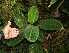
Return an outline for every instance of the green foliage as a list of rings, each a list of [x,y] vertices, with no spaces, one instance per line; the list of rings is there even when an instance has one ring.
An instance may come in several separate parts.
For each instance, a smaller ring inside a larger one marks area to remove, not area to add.
[[[4,28],[5,24],[3,22],[3,18],[0,17],[0,30],[2,30]]]
[[[6,51],[0,50],[0,53],[8,53]]]
[[[14,20],[14,21],[19,28],[19,31],[20,33],[18,37],[13,39],[7,40],[6,41],[7,45],[9,46],[13,46],[21,42],[24,38],[24,33],[23,35],[24,31],[24,30],[27,24],[25,18],[24,14],[19,10],[23,10],[23,8],[21,4],[20,3],[16,3],[16,4],[15,8],[17,8],[13,10],[14,12],[13,11],[12,16]]]
[[[42,20],[39,25],[40,27],[41,28],[45,30],[60,30],[62,28],[63,24],[59,21],[55,19],[45,19],[47,20]]]
[[[69,0],[64,0],[64,2],[61,6],[60,8],[62,9],[60,10],[66,13],[69,14]]]
[[[58,0],[51,0],[51,2],[49,3],[53,4]]]
[[[44,36],[40,31],[38,39],[41,43],[42,42],[44,41]]]
[[[49,51],[50,50],[49,52],[54,53],[56,53],[58,51],[61,53],[67,53],[69,46],[68,36],[63,36],[62,38],[56,39],[55,37],[55,41],[53,37],[52,40],[49,40],[48,43],[50,47]],[[52,43],[52,41],[53,41],[53,42]],[[51,48],[52,48],[52,49],[51,50]]]
[[[3,19],[4,18],[5,23],[6,21],[11,19],[12,13],[12,7],[10,3],[11,3],[10,0],[6,0],[5,2],[5,0],[1,0],[0,6],[1,4],[0,9],[0,15]],[[10,18],[9,19],[9,17],[10,17]]]
[[[65,31],[63,35],[63,32],[61,33],[60,34],[60,30],[63,26],[63,21],[64,17],[63,19],[60,18],[63,16],[59,15],[61,16],[58,18],[54,17],[54,15],[52,15],[53,14],[55,14],[54,9],[53,8],[47,8],[51,6],[57,8],[58,5],[55,5],[55,6],[51,4],[53,4],[60,3],[56,0],[0,0],[0,30],[2,30],[5,25],[6,25],[8,20],[12,21],[12,25],[10,26],[15,27],[17,26],[19,30],[19,34],[18,37],[12,39],[12,38],[8,40],[6,40],[6,44],[8,45],[4,45],[6,46],[0,44],[0,53],[7,53],[5,52],[10,53],[66,53],[69,49],[69,47],[68,38],[63,37],[64,34],[66,36],[67,36],[66,33],[69,34],[68,32],[69,30]],[[68,0],[65,0],[61,7],[61,10],[64,12],[69,14],[68,4]],[[48,31],[45,30],[53,30],[52,31],[49,37],[48,33],[49,35]],[[67,21],[66,23],[67,19],[65,22],[67,25],[64,25],[65,26],[67,26],[67,28],[69,28],[68,25],[67,22],[68,23]],[[55,39],[59,37],[56,36],[62,37],[57,40]],[[50,12],[48,11],[51,11],[52,9],[53,11],[52,10],[53,13],[52,14]],[[54,30],[57,30],[57,32],[55,31],[55,35],[53,31]],[[46,47],[49,46],[49,48]],[[49,6],[47,5],[50,4]],[[15,21],[15,26],[14,24]],[[59,13],[61,14],[61,12]],[[43,28],[44,30],[42,30]],[[58,31],[59,33],[57,33]],[[50,1],[52,2],[49,2]],[[59,9],[58,10],[59,12]],[[57,19],[54,19],[55,18]],[[61,22],[62,21],[62,24]],[[37,43],[39,44],[36,44]],[[50,44],[47,44],[48,43]]]
[[[14,46],[13,49],[12,48],[10,52],[13,53],[11,52],[16,53],[23,53],[25,48],[24,49],[24,44],[20,43],[20,44]]]
[[[29,11],[28,14],[28,19],[29,23],[33,24],[34,23],[38,20],[39,14],[38,10],[36,6],[32,6]]]
[[[40,46],[37,44],[31,44],[30,46],[29,44],[28,51],[27,53],[43,53],[43,49],[41,45]]]
[[[51,0],[50,5],[47,7],[51,7],[51,5],[55,3],[57,0]]]
[[[26,27],[26,23],[25,18],[23,14],[23,13],[15,11],[13,14],[13,17],[14,21],[19,28],[25,28]]]
[[[16,0],[12,0],[11,3],[12,7],[13,6],[16,4]]]
[[[39,30],[37,26],[28,25],[25,30],[24,32],[25,36],[26,39],[31,42],[34,42],[38,39],[39,35]]]

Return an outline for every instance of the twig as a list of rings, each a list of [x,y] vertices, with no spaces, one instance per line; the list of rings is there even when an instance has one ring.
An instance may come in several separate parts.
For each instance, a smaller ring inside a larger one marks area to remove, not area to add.
[[[56,9],[57,11],[58,9],[62,4],[64,1],[65,0],[62,0],[59,4],[57,8]]]

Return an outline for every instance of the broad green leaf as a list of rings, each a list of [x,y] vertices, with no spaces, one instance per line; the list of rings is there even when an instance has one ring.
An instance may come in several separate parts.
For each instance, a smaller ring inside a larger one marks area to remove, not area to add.
[[[29,11],[28,14],[28,19],[29,23],[33,24],[34,23],[38,20],[39,14],[38,10],[36,6],[32,6]]]
[[[30,46],[29,44],[28,51],[27,53],[43,53],[43,49],[41,45],[40,46],[37,44],[31,44]]]
[[[44,36],[40,31],[38,39],[41,43],[42,42],[44,41]]]
[[[25,36],[26,39],[31,42],[34,42],[38,39],[39,35],[39,30],[37,26],[28,25],[25,30],[24,32]]]
[[[63,24],[59,21],[55,19],[45,19],[47,20],[42,20],[39,25],[40,27],[41,28],[45,30],[60,30],[62,28]]]
[[[58,0],[51,0],[51,4],[53,4]]]
[[[26,26],[26,21],[24,15],[20,12],[15,11],[13,14],[13,17],[14,21],[19,28],[25,28]]]
[[[20,32],[20,35],[19,33],[18,37],[11,39],[6,40],[6,44],[9,46],[13,46],[21,42],[24,38],[24,32]]]

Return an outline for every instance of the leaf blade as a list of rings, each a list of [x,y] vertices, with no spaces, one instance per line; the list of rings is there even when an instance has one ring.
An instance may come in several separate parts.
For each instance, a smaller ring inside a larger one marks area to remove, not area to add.
[[[31,42],[34,42],[38,39],[39,35],[39,31],[38,27],[30,25],[28,25],[24,32],[25,36],[26,39]]]
[[[40,27],[41,28],[45,30],[60,30],[62,28],[63,24],[59,21],[55,19],[45,19],[47,20],[42,20],[39,25]]]
[[[32,6],[29,11],[28,14],[28,19],[29,23],[33,24],[34,23],[38,20],[39,14],[38,10],[36,6]]]

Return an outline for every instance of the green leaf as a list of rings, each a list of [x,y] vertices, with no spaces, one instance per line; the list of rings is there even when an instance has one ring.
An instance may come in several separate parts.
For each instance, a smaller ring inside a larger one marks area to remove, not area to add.
[[[39,25],[40,27],[41,28],[45,30],[60,30],[62,28],[63,24],[59,21],[55,19],[45,19],[47,20],[42,20]]]
[[[39,35],[39,30],[37,26],[28,25],[25,30],[24,32],[25,36],[26,39],[31,42],[34,42],[38,39]]]
[[[43,53],[43,49],[41,45],[40,46],[37,44],[31,44],[30,46],[29,44],[28,51],[27,53]]]
[[[51,7],[51,5],[55,3],[57,0],[51,0],[50,5],[47,7]]]
[[[6,44],[9,46],[13,46],[21,42],[24,38],[24,32],[21,32],[18,36],[18,37],[12,39],[6,40]]]
[[[34,23],[38,20],[39,14],[38,10],[36,6],[32,6],[29,11],[28,14],[28,19],[29,23],[33,24]]]
[[[23,13],[15,11],[13,14],[13,17],[14,21],[19,28],[25,28],[26,26],[26,21]]]
[[[51,4],[53,4],[58,0],[51,0]]]
[[[42,42],[44,41],[44,36],[40,31],[38,39],[41,43]]]

